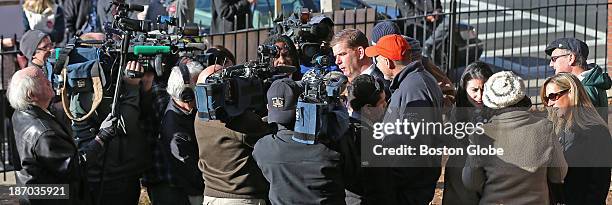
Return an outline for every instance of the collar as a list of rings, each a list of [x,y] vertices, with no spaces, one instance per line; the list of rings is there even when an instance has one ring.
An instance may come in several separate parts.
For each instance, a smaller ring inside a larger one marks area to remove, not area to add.
[[[63,131],[68,134],[70,133],[63,123],[62,123],[48,110],[43,109],[40,107],[34,105],[30,105],[28,108],[23,111],[24,112],[29,114],[37,118],[49,121],[55,122],[62,130]]]
[[[375,68],[375,65],[373,64],[371,64],[371,66],[367,68],[367,69],[362,72],[361,73],[361,74],[365,74],[370,75],[372,74]]]
[[[392,81],[390,87],[391,90],[395,90],[395,89],[399,88],[400,84],[408,75],[409,74],[418,69],[422,69],[422,64],[420,60],[417,60],[412,62],[403,68],[398,75],[395,76]]]
[[[589,75],[591,71],[593,71],[592,67],[591,69],[586,70],[581,73],[580,74],[576,76],[579,80],[580,81],[581,81]]]
[[[196,109],[192,109],[191,111],[186,111],[181,108],[177,105],[173,99],[172,100],[171,98],[170,103],[166,109],[174,112],[180,115],[190,115],[194,114],[194,110]]]

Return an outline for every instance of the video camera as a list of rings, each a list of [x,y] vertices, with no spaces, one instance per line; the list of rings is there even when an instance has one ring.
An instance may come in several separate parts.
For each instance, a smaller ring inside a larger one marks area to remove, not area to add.
[[[330,18],[323,15],[315,16],[311,18],[311,13],[304,9],[299,15],[295,13],[283,21],[278,22],[272,32],[274,34],[280,34],[288,36],[295,43],[298,48],[298,51],[300,55],[300,62],[306,65],[310,66],[315,64],[315,59],[319,56],[325,56],[323,55],[331,56],[332,52],[329,42],[333,36],[333,22]]]
[[[114,15],[113,22],[105,24],[106,38],[106,42],[104,46],[105,53],[115,58],[125,58],[122,64],[128,61],[139,61],[146,71],[154,69],[158,77],[164,75],[176,64],[181,57],[188,57],[198,60],[206,49],[202,36],[199,36],[200,30],[198,25],[193,23],[182,25],[178,25],[178,19],[168,16],[158,16],[155,22],[144,20],[130,19],[127,12],[134,11],[141,11],[144,6],[123,3],[119,0],[116,0],[111,3],[118,9],[116,15]],[[141,77],[144,73],[129,72],[127,77]],[[121,41],[117,41],[117,36],[121,36]]]
[[[338,133],[343,133],[346,126],[341,126],[348,123],[348,114],[345,109],[343,113],[346,113],[345,120],[338,120],[344,117],[338,112],[339,108],[343,107],[340,103],[340,98],[345,89],[348,78],[340,72],[336,71],[327,72],[321,67],[314,69],[307,71],[300,82],[302,87],[304,88],[304,92],[299,96],[296,112],[296,120],[294,128],[296,133],[293,137],[294,140],[304,143],[313,144],[324,136],[329,138],[340,137]],[[322,55],[317,61],[326,61]],[[330,130],[329,127],[336,127]]]
[[[217,120],[226,121],[241,114],[247,110],[265,110],[266,100],[265,84],[272,80],[275,75],[295,72],[296,68],[292,66],[282,66],[276,67],[272,66],[273,59],[277,54],[279,49],[273,45],[260,45],[258,48],[258,60],[249,62],[245,64],[225,68],[213,74],[207,78],[206,82],[197,84],[195,90],[198,113],[198,117],[202,120]]]

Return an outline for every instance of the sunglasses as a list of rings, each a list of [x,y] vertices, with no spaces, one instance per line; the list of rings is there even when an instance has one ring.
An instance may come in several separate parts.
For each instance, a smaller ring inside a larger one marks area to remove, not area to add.
[[[553,62],[556,62],[559,58],[570,55],[571,54],[563,54],[565,55],[551,56],[550,60]]]
[[[544,100],[547,104],[549,100],[556,101],[562,96],[566,94],[569,90],[570,89],[565,89],[567,90],[563,90],[555,93],[551,93],[544,97]]]

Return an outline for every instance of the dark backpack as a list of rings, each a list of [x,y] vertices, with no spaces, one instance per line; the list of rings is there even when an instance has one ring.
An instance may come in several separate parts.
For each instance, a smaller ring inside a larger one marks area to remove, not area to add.
[[[100,49],[93,47],[77,47],[73,44],[69,43],[66,47],[59,50],[56,54],[56,62],[53,69],[57,79],[56,82],[59,83],[60,96],[64,110],[69,119],[79,122],[87,119],[93,114],[102,101],[103,95],[103,88],[106,81],[100,62]],[[83,101],[91,101],[91,103],[83,103]],[[82,105],[92,105],[85,107]]]

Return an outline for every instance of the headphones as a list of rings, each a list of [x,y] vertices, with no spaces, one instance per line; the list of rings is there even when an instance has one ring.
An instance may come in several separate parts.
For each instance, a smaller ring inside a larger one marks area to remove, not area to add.
[[[186,64],[182,63],[179,63],[179,69],[181,73],[185,87],[181,92],[180,95],[180,100],[184,102],[192,102],[195,98],[195,94],[193,90],[190,86],[190,76],[189,71]]]

